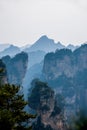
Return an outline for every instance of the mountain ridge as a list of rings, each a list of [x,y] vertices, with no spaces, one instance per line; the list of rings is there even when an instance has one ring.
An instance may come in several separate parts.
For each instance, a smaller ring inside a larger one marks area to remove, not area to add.
[[[12,45],[9,46],[9,47],[5,49],[1,52],[0,53],[0,57],[2,57],[8,55],[12,57],[13,56],[20,52],[20,48],[16,46]]]
[[[42,36],[32,45],[28,48],[24,50],[25,52],[34,51],[41,50],[47,52],[54,51],[58,48],[59,49],[66,47],[60,43],[61,42],[55,43],[54,40],[49,38],[45,35],[44,35]]]
[[[10,44],[5,43],[7,44],[0,43],[0,52],[4,51],[4,50],[10,46]]]

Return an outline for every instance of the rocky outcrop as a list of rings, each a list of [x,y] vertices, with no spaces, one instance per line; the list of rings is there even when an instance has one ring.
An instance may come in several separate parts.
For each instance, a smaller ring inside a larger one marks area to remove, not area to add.
[[[72,77],[74,74],[72,67],[73,69],[72,61],[73,63],[72,58],[72,51],[67,49],[62,49],[60,50],[58,52],[58,49],[55,53],[51,52],[53,53],[48,53],[45,57],[44,62],[43,73],[45,74],[45,78],[48,80],[52,80],[62,75],[63,74],[64,74],[68,77]]]
[[[73,53],[72,51],[68,49],[64,49],[58,50],[54,53],[49,53],[45,56],[44,63],[43,72],[45,76],[46,80],[52,80],[56,78],[57,78],[63,74],[64,75],[70,78],[74,77],[78,71],[84,71],[82,70],[87,69],[87,44],[84,45],[83,44],[80,48],[76,49]]]
[[[34,130],[36,130],[36,128],[38,128],[42,130],[48,130],[48,128],[52,129],[53,130],[65,130],[66,128],[65,123],[64,125],[64,121],[63,108],[60,108],[60,105],[56,101],[54,92],[47,84],[42,82],[38,80],[34,80],[32,83],[33,90],[32,88],[31,92],[31,95],[29,97],[29,105],[32,109],[36,110],[38,117],[36,124],[36,126],[34,123]],[[43,127],[41,127],[42,125],[40,124],[43,124]]]
[[[21,85],[24,77],[27,69],[28,59],[28,55],[26,53],[22,52],[16,55],[14,56],[16,57],[11,58],[10,56],[6,56],[2,58],[3,62],[6,64],[8,79],[9,83],[14,84],[16,84]]]
[[[64,110],[65,116],[67,121],[71,121],[69,120],[76,116],[76,112],[80,111],[80,109],[85,110],[87,111],[87,99],[86,101],[87,93],[87,44],[84,44],[73,52],[70,50],[66,49],[58,50],[54,53],[49,53],[45,56],[43,70],[44,77],[46,81],[54,89],[56,93],[60,93],[64,97],[66,105],[65,106],[65,112]],[[83,104],[84,101],[84,106]]]

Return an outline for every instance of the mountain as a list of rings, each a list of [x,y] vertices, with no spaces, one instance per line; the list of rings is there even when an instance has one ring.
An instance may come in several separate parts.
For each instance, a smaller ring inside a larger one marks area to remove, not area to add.
[[[27,68],[28,62],[28,56],[25,52],[21,52],[21,53],[15,55],[15,57],[11,58],[10,56],[6,56],[2,58],[2,60],[5,64],[7,69],[8,82],[12,84],[16,84],[21,85],[23,81]]]
[[[80,46],[75,46],[71,44],[70,44],[65,48],[72,50],[73,51],[79,47]]]
[[[28,89],[29,89],[31,85],[30,85],[32,80],[35,78],[38,78],[36,77],[40,78],[42,73],[43,63],[44,57],[46,53],[43,51],[37,50],[39,51],[29,52],[28,53],[28,67],[27,71],[25,75],[25,77],[23,81],[23,84],[22,84],[24,92],[25,98],[26,99],[27,99]]]
[[[32,45],[28,48],[27,48],[23,51],[28,52],[34,51],[41,50],[45,52],[49,52],[54,51],[57,49],[60,49],[66,47],[64,46],[60,43],[61,42],[55,43],[54,40],[50,39],[45,35],[41,37],[40,36],[39,40],[38,40]]]
[[[2,57],[8,55],[12,57],[18,53],[20,52],[20,50],[17,46],[11,45],[10,46],[1,52],[0,53],[0,57]]]
[[[41,79],[42,77],[42,71],[43,65],[43,61],[40,63],[34,64],[34,65],[29,68],[28,68],[26,73],[22,84],[25,98],[27,101],[28,93],[28,89],[31,88],[31,83],[33,79],[37,78]]]
[[[63,74],[68,77],[70,78],[74,77],[77,72],[82,70],[87,69],[87,56],[86,58],[87,52],[87,44],[85,44],[83,45],[75,50],[75,51],[72,52],[72,51],[68,49],[64,49],[58,50],[54,53],[54,52],[49,53],[45,56],[44,60],[44,64],[43,71],[46,76],[47,81],[48,80],[52,79],[50,80],[57,78]]]
[[[9,44],[1,44],[0,42],[0,52],[9,47],[11,45]]]
[[[25,45],[21,47],[20,48],[21,52],[22,51],[30,47],[32,45],[28,44],[26,45]]]
[[[83,111],[84,111],[86,116],[87,112],[87,77],[87,44],[85,44],[83,45],[72,52],[71,50],[67,49],[65,49],[57,50],[55,53],[53,52],[46,54],[45,59],[44,57],[43,73],[45,80],[54,90],[56,94],[60,94],[64,97],[65,101],[65,113],[66,121],[70,123],[73,115],[74,116],[76,117],[77,110],[78,112]]]
[[[43,82],[36,79],[32,81],[31,95],[28,98],[29,102],[29,106],[34,110],[35,110],[38,116],[37,115],[37,119],[36,121],[33,125],[33,130],[66,130],[66,128],[64,124],[65,123],[64,118],[64,113],[63,115],[64,107],[62,104],[62,103],[63,100],[59,101],[61,102],[56,102],[55,95],[54,91],[47,85],[48,84]],[[59,97],[58,94],[57,97]],[[61,106],[62,105],[62,108]]]

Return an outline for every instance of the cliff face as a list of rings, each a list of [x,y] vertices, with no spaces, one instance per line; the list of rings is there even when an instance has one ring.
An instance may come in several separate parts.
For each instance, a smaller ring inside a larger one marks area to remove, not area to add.
[[[58,50],[54,53],[49,53],[45,56],[44,63],[43,71],[45,75],[45,78],[48,80],[52,80],[56,78],[57,78],[63,74],[64,74],[68,77],[72,77],[74,73],[72,67],[73,69],[72,61],[73,63],[72,58],[72,54],[71,50],[65,49],[60,50],[58,52]]]
[[[2,59],[3,61],[6,65],[8,78],[9,83],[14,84],[16,84],[21,85],[24,77],[27,69],[28,59],[28,55],[26,53],[22,52],[23,53],[20,53],[16,55],[14,56],[16,57],[11,58],[8,56],[3,57]]]
[[[58,51],[58,50],[54,53],[49,53],[45,56],[44,63],[43,72],[45,76],[46,79],[48,80],[52,80],[56,78],[57,78],[63,74],[64,75],[68,77],[74,77],[78,71],[84,71],[82,70],[87,69],[87,45],[82,45],[81,47],[77,49],[73,52],[72,51],[67,49],[63,49]]]
[[[0,83],[3,84],[7,83],[7,73],[5,64],[1,61],[3,60],[0,60]]]
[[[54,92],[47,84],[37,80],[35,81],[33,81],[33,88],[31,92],[31,95],[29,97],[29,106],[35,110],[36,110],[38,117],[36,124],[35,126],[34,124],[34,130],[36,130],[36,128],[38,128],[44,130],[48,130],[48,126],[53,130],[65,130],[64,118],[63,113],[63,108],[60,108],[59,104],[56,101],[55,97]],[[44,127],[40,126],[42,122],[43,126]],[[38,119],[40,118],[40,120],[38,123]]]
[[[81,47],[77,49],[73,52],[69,50],[65,49],[60,50],[55,52],[56,53],[49,53],[45,56],[43,69],[43,73],[45,78],[48,82],[53,81],[57,79],[60,80],[58,79],[63,79],[63,77],[66,77],[66,79],[74,79],[75,82],[76,78],[78,78],[80,73],[83,73],[80,75],[84,75],[84,78],[83,76],[82,80],[85,79],[86,72],[87,68],[87,45],[82,45]]]
[[[79,71],[84,71],[82,70],[87,69],[87,44],[82,45],[80,48],[79,48],[74,51],[73,56],[74,54],[75,63],[77,67],[78,72]]]
[[[66,119],[67,120],[71,119],[70,118],[70,116],[74,116],[78,110],[82,109],[87,111],[87,104],[86,99],[87,95],[86,90],[87,92],[87,44],[83,45],[77,49],[73,52],[69,50],[65,49],[59,50],[58,52],[58,50],[54,53],[49,53],[45,56],[43,70],[44,77],[46,81],[51,86],[52,86],[56,93],[61,93],[65,99],[65,103],[66,103],[65,107],[65,111],[64,111]],[[83,104],[84,101],[84,106]]]

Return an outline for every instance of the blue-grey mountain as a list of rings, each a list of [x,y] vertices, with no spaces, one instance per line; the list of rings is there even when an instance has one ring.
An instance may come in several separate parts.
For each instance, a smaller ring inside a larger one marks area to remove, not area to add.
[[[65,47],[65,46],[60,43],[61,42],[55,43],[53,39],[49,39],[46,35],[43,36],[38,39],[40,40],[38,40],[31,46],[30,47],[25,49],[24,51],[29,52],[34,51],[41,50],[45,52],[49,52],[54,51],[57,49],[61,49]]]
[[[16,55],[18,53],[20,53],[20,49],[16,46],[10,45],[10,46],[1,52],[0,53],[0,58],[4,56],[8,55],[12,57]]]
[[[9,47],[11,45],[9,44],[1,44],[0,42],[0,52]]]
[[[84,112],[87,108],[87,103],[86,99],[87,93],[87,58],[87,44],[85,44],[80,47],[73,52],[72,51],[67,49],[63,49],[59,50],[54,53],[48,53],[45,57],[44,62],[43,71],[45,78],[46,82],[48,82],[50,86],[52,86],[56,92],[62,94],[65,99],[66,103],[66,109],[65,109],[68,114],[64,116],[66,116],[68,121],[71,119],[67,117],[71,115],[72,112],[72,116],[77,114],[75,112],[78,110],[84,109]],[[84,100],[84,104],[83,106],[83,102]],[[82,96],[83,95],[85,96]],[[87,111],[86,112],[87,114]]]
[[[27,53],[23,52],[20,53],[16,55],[14,56],[16,57],[11,58],[10,56],[6,56],[2,58],[3,61],[6,65],[7,70],[8,82],[12,84],[16,84],[21,85],[23,81],[27,68],[28,64],[28,57]]]

